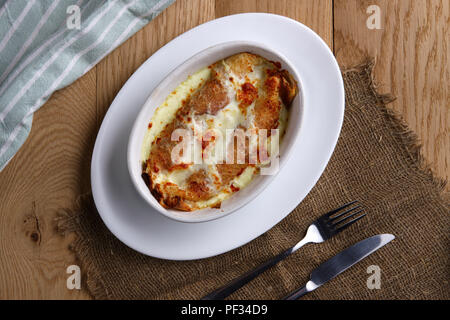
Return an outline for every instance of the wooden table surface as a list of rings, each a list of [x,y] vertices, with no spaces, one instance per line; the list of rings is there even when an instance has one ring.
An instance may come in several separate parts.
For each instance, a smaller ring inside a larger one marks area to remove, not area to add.
[[[375,78],[382,93],[390,92],[398,98],[389,106],[401,114],[423,143],[423,154],[436,175],[448,179],[450,151],[449,136],[449,41],[450,1],[441,0],[264,0],[179,0],[108,56],[89,72],[70,86],[53,94],[51,98],[35,115],[30,137],[10,163],[0,174],[0,299],[23,298],[79,299],[90,297],[85,290],[67,290],[66,285],[66,268],[75,262],[74,256],[67,248],[71,237],[63,238],[55,233],[54,217],[60,207],[72,207],[77,196],[90,190],[90,160],[96,135],[103,117],[116,94],[132,73],[150,56],[163,45],[180,34],[204,22],[227,15],[245,12],[271,12],[295,19],[310,27],[322,37],[334,52],[341,67],[355,65],[368,56],[376,58]],[[368,6],[377,4],[381,10],[381,30],[369,30],[366,25]]]

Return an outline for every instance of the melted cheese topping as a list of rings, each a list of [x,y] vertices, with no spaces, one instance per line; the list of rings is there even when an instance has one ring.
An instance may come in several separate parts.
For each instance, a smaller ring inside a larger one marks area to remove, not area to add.
[[[182,101],[187,99],[190,94],[204,83],[209,77],[211,72],[211,68],[205,67],[189,77],[176,88],[155,111],[144,138],[141,155],[141,159],[144,163],[149,156],[152,143],[164,128],[168,124],[174,120],[176,113],[182,104]]]
[[[229,98],[227,105],[222,108],[215,113],[190,114],[189,121],[185,121],[185,126],[193,132],[204,132],[210,130],[225,139],[214,139],[209,142],[212,147],[209,153],[203,156],[207,159],[198,164],[192,164],[190,160],[183,161],[190,164],[184,167],[172,170],[155,170],[151,172],[151,185],[174,185],[183,190],[187,190],[189,178],[195,173],[201,171],[207,173],[208,177],[214,177],[217,181],[221,181],[221,177],[215,164],[226,162],[226,149],[235,129],[241,128],[256,129],[254,114],[256,99],[244,109],[240,107],[239,92],[245,83],[249,83],[258,90],[258,96],[263,94],[263,82],[266,77],[267,69],[274,68],[273,63],[266,60],[261,64],[256,65],[243,76],[233,72],[232,67],[223,60],[219,62],[221,70],[225,70],[226,78],[221,78],[221,83],[227,90]],[[153,146],[157,138],[169,124],[175,120],[179,111],[190,97],[202,88],[207,80],[211,78],[213,72],[211,66],[202,69],[190,76],[176,88],[156,110],[152,118],[145,136],[142,148],[141,157],[143,164],[148,161]],[[210,183],[209,187],[214,189],[214,195],[206,199],[201,199],[192,204],[191,208],[184,208],[188,210],[193,210],[216,206],[229,197],[235,192],[247,186],[258,172],[258,167],[265,164],[260,163],[255,166],[247,166],[241,173],[234,177],[227,186]],[[280,142],[287,125],[288,117],[288,110],[279,97],[280,109],[276,137]],[[187,159],[191,159],[195,149],[202,150],[202,144],[201,139],[194,139],[194,145],[191,149],[192,154],[182,156]],[[257,147],[257,139],[249,139],[249,147]],[[266,149],[270,153],[270,143],[273,135],[267,138]]]

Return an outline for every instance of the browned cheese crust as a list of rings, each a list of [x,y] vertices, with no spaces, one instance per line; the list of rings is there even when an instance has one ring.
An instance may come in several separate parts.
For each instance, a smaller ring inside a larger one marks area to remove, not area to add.
[[[297,83],[287,71],[281,69],[280,63],[269,62],[260,56],[248,53],[239,53],[223,60],[229,69],[229,72],[221,60],[210,67],[212,72],[210,78],[188,98],[178,110],[175,119],[167,125],[152,143],[149,156],[143,167],[143,177],[153,195],[163,207],[187,211],[196,210],[195,202],[209,199],[222,190],[229,189],[233,192],[240,189],[230,186],[230,182],[250,165],[247,156],[244,164],[217,164],[216,167],[219,177],[213,176],[202,169],[196,171],[187,179],[186,184],[183,188],[168,182],[156,184],[152,180],[152,174],[157,173],[161,170],[170,171],[188,168],[189,165],[177,165],[172,162],[171,157],[172,150],[180,141],[171,141],[172,132],[178,128],[187,128],[186,123],[197,116],[206,114],[215,115],[229,104],[231,98],[235,97],[243,114],[247,113],[247,108],[255,102],[254,108],[252,110],[254,117],[254,127],[260,129],[272,129],[277,128],[282,106],[281,101],[288,108],[297,93]],[[264,76],[258,88],[249,79],[247,75],[252,73],[256,65],[267,64]],[[242,85],[234,91],[225,85],[226,81],[233,82],[238,81],[232,77],[238,77]],[[218,207],[221,203],[216,203],[211,207]]]

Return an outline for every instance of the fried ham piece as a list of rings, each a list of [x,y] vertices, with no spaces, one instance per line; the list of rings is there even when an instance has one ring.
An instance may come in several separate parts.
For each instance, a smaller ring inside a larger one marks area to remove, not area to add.
[[[267,70],[267,76],[264,81],[262,93],[257,99],[253,110],[255,117],[255,127],[261,129],[266,129],[268,130],[278,128],[278,122],[282,105],[281,102],[287,107],[291,104],[297,93],[297,86],[295,81],[287,71],[283,70],[279,71]]]
[[[196,94],[190,101],[187,108],[194,110],[194,115],[198,115],[207,114],[216,115],[218,111],[225,107],[230,101],[228,90],[222,83],[222,82],[215,77],[211,78],[213,79],[208,80],[205,84]]]

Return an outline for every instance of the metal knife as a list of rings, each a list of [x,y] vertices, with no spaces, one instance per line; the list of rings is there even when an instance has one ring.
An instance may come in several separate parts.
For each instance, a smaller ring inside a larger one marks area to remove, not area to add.
[[[359,242],[339,253],[316,268],[311,274],[310,279],[305,286],[295,291],[282,299],[287,300],[295,300],[316,289],[366,257],[393,240],[395,236],[391,234],[380,234],[366,239]]]

